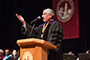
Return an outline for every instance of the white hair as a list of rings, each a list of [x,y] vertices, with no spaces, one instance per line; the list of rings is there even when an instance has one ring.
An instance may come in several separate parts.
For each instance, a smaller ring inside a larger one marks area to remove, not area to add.
[[[0,48],[0,52],[4,53],[5,52],[1,49]]]
[[[48,8],[42,11],[47,11],[49,15],[50,14],[51,14],[53,18],[54,16],[54,11],[52,9]]]

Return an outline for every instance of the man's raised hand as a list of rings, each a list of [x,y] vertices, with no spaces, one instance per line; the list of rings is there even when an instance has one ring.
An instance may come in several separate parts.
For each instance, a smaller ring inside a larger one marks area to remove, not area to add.
[[[24,25],[25,23],[25,22],[24,18],[20,15],[16,14],[16,16]]]

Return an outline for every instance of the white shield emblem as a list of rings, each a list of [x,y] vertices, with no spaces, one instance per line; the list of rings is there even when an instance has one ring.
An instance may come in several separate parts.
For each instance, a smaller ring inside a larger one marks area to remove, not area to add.
[[[56,13],[58,20],[62,22],[66,22],[70,20],[73,15],[74,11],[74,5],[72,0],[59,0],[58,4],[57,5]]]

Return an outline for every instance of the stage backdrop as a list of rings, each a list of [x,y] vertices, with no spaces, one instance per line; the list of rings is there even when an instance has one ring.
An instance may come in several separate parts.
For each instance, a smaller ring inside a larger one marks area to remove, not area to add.
[[[63,39],[70,39],[75,38],[79,38],[79,25],[78,18],[79,20],[78,15],[78,0],[53,0],[53,9],[55,12],[55,19],[59,21],[62,25],[63,31]]]

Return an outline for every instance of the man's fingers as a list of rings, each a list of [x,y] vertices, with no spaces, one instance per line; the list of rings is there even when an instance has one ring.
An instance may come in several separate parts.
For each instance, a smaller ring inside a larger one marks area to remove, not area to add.
[[[24,25],[25,23],[24,19],[20,14],[19,16],[16,12],[16,16]]]
[[[16,15],[18,17],[19,17],[17,13]]]
[[[17,18],[18,17],[22,17],[23,16],[19,15],[16,13]]]
[[[16,14],[16,16],[18,19],[22,16],[21,15]]]
[[[18,16],[17,12],[16,15],[17,16]]]

